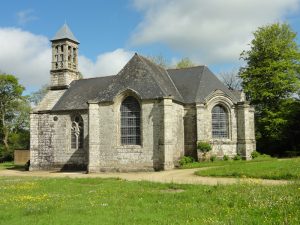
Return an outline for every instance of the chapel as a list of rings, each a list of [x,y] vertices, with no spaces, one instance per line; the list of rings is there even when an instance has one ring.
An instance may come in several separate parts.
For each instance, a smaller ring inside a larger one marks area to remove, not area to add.
[[[254,109],[246,100],[242,92],[229,90],[206,66],[198,66],[181,69],[164,69],[141,55],[135,54],[123,68],[117,74],[85,79],[80,79],[78,67],[78,50],[79,42],[65,23],[52,39],[52,64],[50,72],[51,84],[48,92],[42,101],[33,110],[30,115],[30,170],[84,170],[88,172],[117,171],[140,171],[167,170],[176,167],[180,158],[184,156],[197,157],[196,143],[200,141],[208,142],[213,146],[212,153],[221,159],[224,155],[231,157],[239,154],[246,159],[250,159],[251,153],[255,148]]]

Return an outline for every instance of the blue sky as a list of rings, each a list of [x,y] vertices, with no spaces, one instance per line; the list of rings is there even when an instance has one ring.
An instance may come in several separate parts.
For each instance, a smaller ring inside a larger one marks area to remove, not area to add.
[[[147,56],[152,55],[163,55],[172,67],[182,57],[190,57],[195,64],[208,65],[216,74],[238,68],[242,63],[239,59],[240,52],[247,48],[252,38],[252,33],[257,27],[275,22],[288,22],[296,33],[300,32],[300,0],[226,0],[117,0],[88,0],[84,1],[54,0],[50,1],[30,0],[11,0],[1,2],[0,17],[0,71],[16,75],[29,92],[36,90],[49,81],[50,58],[51,54],[49,41],[66,21],[76,37],[80,42],[79,68],[85,77],[101,76],[115,74],[121,69],[130,58],[134,52]]]

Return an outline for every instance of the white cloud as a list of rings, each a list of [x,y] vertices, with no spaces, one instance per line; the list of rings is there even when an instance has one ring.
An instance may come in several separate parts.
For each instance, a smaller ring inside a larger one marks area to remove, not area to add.
[[[131,42],[134,46],[155,43],[163,43],[189,57],[200,60],[202,64],[229,62],[238,60],[240,52],[246,48],[252,37],[252,32],[259,26],[282,20],[286,15],[299,9],[299,0],[226,0],[228,1],[220,0],[152,0],[134,0],[133,3],[136,9],[144,14],[144,18],[132,35]]]
[[[49,41],[46,37],[33,34],[29,32],[20,29],[14,28],[0,28],[0,70],[6,73],[12,74],[18,77],[21,83],[27,87],[31,87],[36,88],[43,84],[48,82],[50,77],[49,74],[51,58],[51,51],[49,45]]]
[[[91,60],[84,56],[79,56],[79,69],[85,77],[97,76],[101,76],[114,75],[118,73],[120,71],[133,55],[134,53],[130,51],[127,51],[123,49],[117,49],[111,52],[107,52],[97,56],[96,62],[91,61]]]
[[[17,14],[18,24],[20,25],[24,25],[29,22],[38,19],[37,17],[33,15],[34,11],[35,10],[30,9],[26,9],[26,10],[19,11]]]
[[[0,71],[5,73],[12,74],[19,78],[20,83],[28,89],[33,90],[38,89],[42,85],[50,82],[51,51],[50,43],[47,37],[38,35],[16,28],[0,28]],[[134,53],[123,49],[117,49],[113,51],[98,55],[96,62],[94,62],[88,58],[82,55],[79,55],[79,69],[85,77],[99,76],[116,74],[128,61]]]

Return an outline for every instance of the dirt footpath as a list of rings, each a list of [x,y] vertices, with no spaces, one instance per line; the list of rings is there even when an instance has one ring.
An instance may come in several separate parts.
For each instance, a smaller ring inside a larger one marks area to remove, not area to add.
[[[154,172],[139,172],[117,173],[102,173],[86,174],[82,172],[60,172],[38,171],[31,172],[27,171],[11,170],[0,170],[0,176],[24,176],[47,177],[58,177],[81,178],[119,178],[130,181],[146,181],[166,183],[193,184],[201,184],[210,185],[244,183],[253,183],[267,185],[281,185],[288,184],[290,181],[282,180],[269,180],[261,179],[239,178],[227,178],[205,177],[196,176],[194,172],[200,169],[199,168],[195,169],[179,169],[166,171]],[[200,168],[205,169],[207,168]]]

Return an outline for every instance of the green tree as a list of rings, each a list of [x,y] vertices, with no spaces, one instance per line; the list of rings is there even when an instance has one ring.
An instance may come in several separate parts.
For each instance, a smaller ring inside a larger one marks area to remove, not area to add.
[[[24,87],[18,83],[18,79],[12,75],[0,74],[0,127],[1,145],[4,146],[4,151],[7,152],[10,150],[9,142],[10,144],[9,138],[12,133],[16,133],[21,130],[28,130],[29,113],[30,107],[29,102],[22,94],[24,90]]]
[[[240,69],[239,74],[242,80],[242,86],[248,100],[256,106],[256,122],[258,147],[270,153],[280,153],[279,148],[294,148],[289,144],[289,139],[284,131],[287,129],[293,119],[294,111],[298,103],[296,104],[294,97],[299,90],[300,84],[299,78],[300,70],[300,55],[299,48],[296,42],[296,33],[294,33],[288,24],[275,23],[275,24],[264,26],[259,28],[254,33],[254,38],[250,45],[250,50],[241,52],[241,58],[246,62],[246,66]]]
[[[184,57],[186,58],[182,58],[176,65],[177,70],[178,69],[192,67],[196,65],[187,57]]]
[[[250,50],[241,52],[241,57],[248,64],[240,70],[240,77],[243,79],[242,84],[245,94],[252,103],[257,104],[261,104],[265,106],[272,106],[281,100],[291,96],[299,90],[299,79],[298,75],[300,72],[300,57],[299,48],[296,42],[296,33],[292,31],[289,25],[276,23],[271,25],[261,27],[256,31],[254,33],[254,38],[250,45]]]

